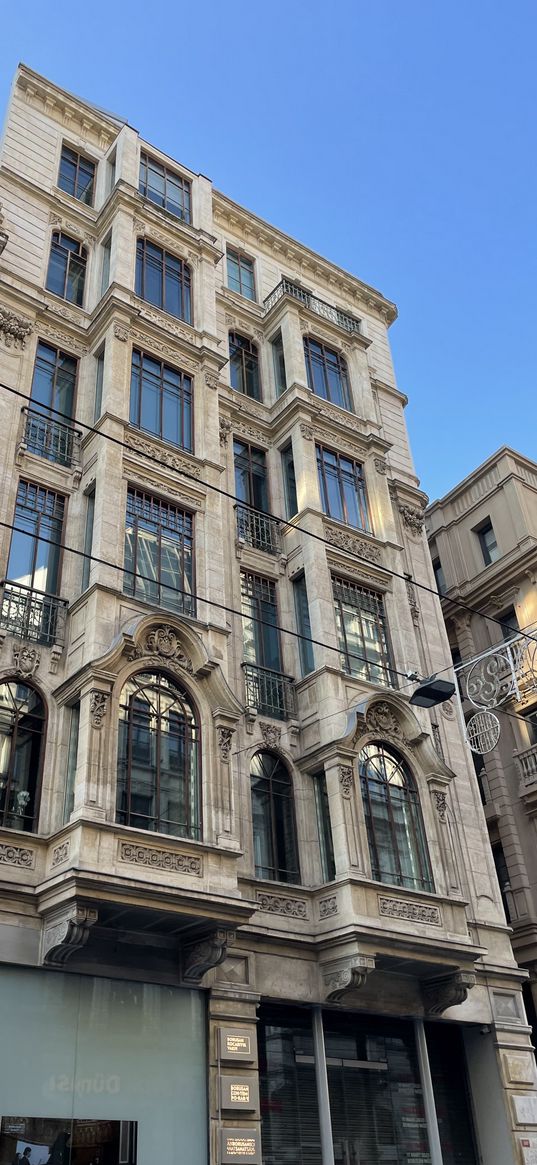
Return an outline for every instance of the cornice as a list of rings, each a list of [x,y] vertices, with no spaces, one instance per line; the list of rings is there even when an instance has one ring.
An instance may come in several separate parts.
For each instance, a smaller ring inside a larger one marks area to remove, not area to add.
[[[66,132],[76,133],[83,141],[90,141],[104,153],[111,145],[126,122],[120,119],[99,111],[92,105],[59,88],[22,64],[19,69],[16,79],[16,87],[23,94],[27,103],[41,109],[46,116],[62,125]]]
[[[396,398],[401,404],[404,409],[408,403],[408,396],[402,392],[393,385],[386,382],[378,378],[374,368],[370,367],[370,375],[372,386],[377,392],[381,392]]]

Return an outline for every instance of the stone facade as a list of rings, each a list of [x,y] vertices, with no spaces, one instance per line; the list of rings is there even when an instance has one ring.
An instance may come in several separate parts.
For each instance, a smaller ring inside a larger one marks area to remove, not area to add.
[[[130,128],[21,67],[15,79],[1,162],[1,195],[8,242],[0,261],[0,358],[3,405],[0,552],[5,583],[0,617],[2,682],[15,678],[39,693],[46,709],[46,737],[33,830],[8,814],[0,831],[0,958],[12,964],[146,979],[208,994],[210,1161],[222,1160],[222,1137],[239,1119],[222,1117],[217,1081],[227,1073],[221,1034],[232,1028],[253,1047],[258,1000],[414,1017],[438,1016],[458,1025],[464,1038],[480,1149],[490,1165],[518,1161],[537,1144],[537,1123],[531,1117],[534,1075],[519,972],[512,955],[473,767],[456,717],[410,708],[407,672],[428,675],[444,667],[448,646],[438,599],[411,584],[433,582],[422,518],[425,505],[410,453],[404,418],[405,396],[396,388],[387,332],[396,310],[381,294],[229,200],[202,177],[167,159]],[[153,834],[117,819],[116,788],[121,709],[127,684],[142,673],[163,674],[195,707],[202,772],[197,835]],[[356,757],[371,742],[390,747],[412,773],[432,870],[429,888],[380,882],[373,869]],[[128,488],[192,515],[196,602],[185,614],[134,595],[123,570]],[[45,620],[38,575],[9,578],[8,566],[19,479],[66,498],[54,615]],[[282,763],[292,783],[299,871],[286,882],[256,875],[250,769],[260,750]],[[129,420],[133,349],[186,374],[193,390],[193,447],[180,449]],[[77,376],[69,454],[54,456],[51,427],[36,443],[27,414],[39,341],[77,359]],[[345,664],[337,629],[332,576],[369,595],[385,610],[390,668]],[[277,597],[281,666],[269,668],[271,689],[245,685],[240,573],[260,577]],[[166,251],[188,267],[191,278],[191,324],[135,294],[136,245]],[[315,455],[319,446],[362,468],[370,522],[361,529],[324,512]],[[276,527],[241,525],[235,506],[234,440],[264,453],[270,501]],[[183,221],[138,192],[141,151],[191,184],[192,222]],[[46,289],[49,254],[57,232],[85,248],[86,280],[81,306]],[[345,361],[351,408],[339,407],[308,387],[304,337]],[[260,368],[261,400],[231,388],[228,341],[230,331],[255,346]],[[57,185],[64,145],[95,164],[95,194],[89,206]],[[305,669],[300,652],[294,584],[305,578],[314,661]],[[315,782],[324,773],[334,865],[327,879],[318,825]],[[226,251],[246,256],[254,275],[255,299],[237,292],[226,273]],[[292,445],[298,510],[289,514],[281,454]],[[258,1153],[259,1108],[244,1113],[243,1135]],[[484,1064],[495,1089],[496,1122],[492,1132],[482,1083]],[[281,336],[286,390],[278,392],[275,352]],[[88,544],[88,498],[92,498],[93,536]],[[244,1061],[251,1075],[258,1071],[254,1052]],[[77,748],[72,747],[76,708]]]

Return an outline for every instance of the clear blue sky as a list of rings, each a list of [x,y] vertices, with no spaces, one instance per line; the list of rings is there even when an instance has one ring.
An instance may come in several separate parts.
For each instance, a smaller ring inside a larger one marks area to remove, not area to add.
[[[0,104],[4,113],[12,75],[19,59],[67,89],[125,117],[152,142],[193,169],[207,174],[220,190],[379,289],[398,304],[400,316],[390,332],[399,384],[411,399],[406,413],[418,474],[431,499],[440,495],[505,442],[537,460],[536,327],[536,75],[537,7],[534,0],[520,0],[508,6],[497,1],[372,0],[269,0],[128,3],[122,0],[77,5],[60,0],[48,4],[21,1],[2,7],[0,54]]]

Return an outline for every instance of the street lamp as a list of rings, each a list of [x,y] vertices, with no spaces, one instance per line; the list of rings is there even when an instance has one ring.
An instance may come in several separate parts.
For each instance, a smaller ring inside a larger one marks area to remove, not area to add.
[[[413,705],[428,708],[438,705],[450,699],[455,694],[455,684],[444,680],[438,680],[435,674],[430,677],[421,681],[408,702]]]

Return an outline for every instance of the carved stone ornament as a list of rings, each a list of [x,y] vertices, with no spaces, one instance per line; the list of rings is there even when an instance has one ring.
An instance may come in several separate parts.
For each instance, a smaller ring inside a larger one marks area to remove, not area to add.
[[[127,446],[133,451],[177,471],[198,479],[201,475],[201,468],[182,457],[172,453],[167,449],[160,448],[157,444],[139,437],[133,433],[127,432],[125,439]]]
[[[29,869],[35,868],[35,850],[27,847],[13,845],[5,843],[0,843],[0,864]]]
[[[424,522],[424,511],[404,503],[399,503],[398,507],[402,517],[404,525],[409,529],[411,533],[417,536],[422,533]]]
[[[229,435],[231,432],[233,427],[231,422],[227,419],[223,417],[219,417],[219,438],[221,446],[226,446]]]
[[[16,315],[15,313],[7,309],[4,305],[0,305],[0,334],[3,338],[7,348],[13,347],[21,350],[25,348],[26,340],[33,330],[33,325],[31,321],[25,317]]]
[[[455,708],[452,700],[448,700],[441,704],[441,711],[444,717],[450,720],[454,719],[455,715]]]
[[[380,456],[374,458],[374,465],[377,472],[381,475],[386,475],[388,470],[388,466],[387,462],[385,458]]]
[[[98,729],[102,728],[107,709],[109,698],[109,694],[95,690],[90,693],[90,709],[91,723],[94,728]]]
[[[319,918],[322,920],[338,913],[337,897],[334,895],[320,899],[319,904]]]
[[[422,982],[422,996],[426,1013],[432,1015],[439,1015],[452,1006],[456,1006],[465,1002],[469,991],[475,986],[476,976],[474,972],[462,971],[460,969]]]
[[[358,990],[364,986],[368,976],[375,968],[375,959],[370,956],[357,955],[351,957],[326,964],[323,970],[323,977],[326,990],[326,1000],[332,1002],[340,1002],[349,992]]]
[[[13,645],[13,655],[14,669],[17,674],[23,677],[30,677],[35,674],[39,666],[41,658],[41,654],[37,648],[28,646],[30,645],[23,643]]]
[[[281,738],[281,729],[268,723],[260,722],[259,726],[265,747],[268,749],[278,748],[280,746]]]
[[[70,839],[67,839],[52,849],[51,868],[54,868],[67,860],[70,852]]]
[[[329,526],[325,526],[325,536],[326,540],[329,544],[339,548],[375,563],[381,563],[381,552],[380,548],[350,533]]]
[[[126,342],[129,337],[129,329],[122,325],[116,323],[114,326],[114,334],[115,338],[122,342]]]
[[[411,580],[407,579],[406,582],[406,587],[409,606],[413,623],[417,625],[420,619],[420,607],[417,598],[415,586]]]
[[[90,929],[97,920],[98,914],[97,910],[76,904],[62,920],[45,928],[43,937],[42,958],[44,963],[50,965],[62,965],[68,960],[87,943]]]
[[[204,372],[204,380],[207,387],[213,390],[217,390],[219,383],[219,378],[217,374],[212,374],[208,372]]]
[[[440,821],[445,822],[447,810],[447,793],[443,791],[434,790],[432,795]]]
[[[354,775],[352,766],[339,766],[339,777],[342,797],[348,800],[351,798],[354,786]]]
[[[308,914],[307,905],[304,899],[273,894],[266,892],[258,891],[257,896],[257,909],[263,912],[280,915],[287,917],[301,919],[308,919]]]
[[[130,842],[119,841],[118,860],[125,863],[137,865],[145,868],[190,875],[198,877],[203,876],[203,867],[202,856]]]
[[[230,756],[232,740],[234,729],[227,727],[218,727],[217,732],[218,744],[222,761],[228,762]]]
[[[398,919],[405,921],[423,923],[438,926],[442,926],[442,917],[438,906],[381,895],[378,898],[378,911],[380,916]]]
[[[305,422],[300,422],[300,431],[305,440],[313,440],[314,431],[313,427]]]
[[[172,663],[176,666],[181,668],[189,673],[193,673],[193,666],[191,660],[183,653],[176,631],[169,625],[161,625],[147,632],[143,645],[135,653],[137,657],[148,655],[152,656],[158,660]]]
[[[221,927],[215,930],[210,934],[185,949],[183,959],[183,979],[186,983],[199,984],[206,972],[222,963],[226,957],[228,946],[235,941],[235,931]]]
[[[384,702],[377,702],[366,711],[366,726],[369,731],[378,733],[384,736],[390,736],[402,739],[402,732],[401,727],[397,718],[388,704]]]

